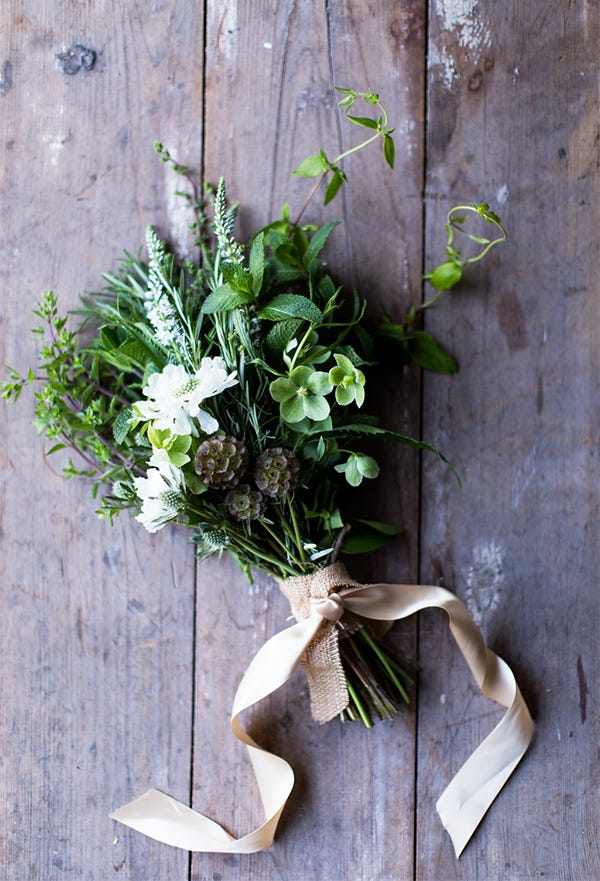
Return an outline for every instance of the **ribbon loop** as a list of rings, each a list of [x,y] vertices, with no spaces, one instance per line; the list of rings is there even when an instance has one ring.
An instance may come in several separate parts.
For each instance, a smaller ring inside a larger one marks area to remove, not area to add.
[[[316,614],[330,621],[335,622],[340,620],[344,613],[344,606],[342,597],[337,593],[333,593],[325,598],[310,597],[311,610]]]

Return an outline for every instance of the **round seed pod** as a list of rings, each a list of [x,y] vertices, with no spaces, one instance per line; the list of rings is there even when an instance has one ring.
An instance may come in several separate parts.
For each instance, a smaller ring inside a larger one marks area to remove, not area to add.
[[[194,469],[203,482],[216,489],[230,489],[237,485],[248,467],[249,455],[244,443],[229,435],[220,432],[202,441],[196,453],[194,463]]]
[[[257,458],[254,470],[254,479],[257,486],[263,494],[273,498],[281,497],[294,490],[298,483],[300,468],[299,462],[296,456],[291,450],[280,447],[264,450]]]

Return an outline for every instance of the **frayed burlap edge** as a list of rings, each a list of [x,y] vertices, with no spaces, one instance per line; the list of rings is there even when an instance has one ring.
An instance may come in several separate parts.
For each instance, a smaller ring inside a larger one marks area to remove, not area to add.
[[[339,649],[339,637],[355,631],[360,627],[357,616],[346,612],[339,623],[324,619],[320,629],[307,648],[301,660],[309,688],[312,716],[317,722],[324,723],[335,717],[348,705],[349,697]],[[307,576],[298,576],[279,581],[279,586],[290,603],[292,613],[298,622],[307,618],[311,615],[310,598],[323,599],[343,588],[364,586],[350,577],[344,565],[338,562]]]

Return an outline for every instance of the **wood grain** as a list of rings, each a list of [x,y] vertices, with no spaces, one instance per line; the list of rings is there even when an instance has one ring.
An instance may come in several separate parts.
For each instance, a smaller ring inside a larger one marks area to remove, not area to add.
[[[1,514],[2,518],[1,712],[1,876],[8,879],[108,878],[181,879],[187,875],[188,855],[129,835],[107,819],[110,811],[153,783],[187,799],[190,773],[194,561],[184,535],[165,534],[153,540],[125,517],[113,529],[97,521],[87,485],[61,480],[59,454],[45,461],[31,425],[32,397],[24,394],[17,407],[2,406]],[[201,28],[192,27],[186,3],[164,3],[160,13],[106,2],[89,5],[29,3],[1,9],[2,69],[1,117],[3,234],[0,246],[3,296],[0,361],[23,369],[34,361],[31,311],[42,288],[55,287],[63,309],[76,306],[78,291],[99,286],[101,272],[113,268],[124,246],[136,251],[150,221],[172,236],[175,222],[167,195],[173,187],[153,153],[153,139],[161,136],[186,160],[199,153],[200,131],[196,110],[201,92],[196,58],[201,52]],[[65,75],[56,56],[76,44],[96,52],[94,67]]]
[[[423,29],[416,25],[405,42],[395,3],[380,3],[376,16],[365,2],[333,3],[326,12],[320,4],[272,3],[244,4],[212,3],[207,23],[206,174],[213,181],[226,172],[232,197],[242,200],[239,231],[246,236],[276,216],[287,198],[293,217],[305,199],[311,183],[289,175],[303,158],[323,146],[331,155],[359,139],[356,132],[338,131],[333,85],[378,86],[405,138],[394,177],[378,154],[346,165],[352,183],[346,199],[322,211],[316,199],[305,218],[314,222],[344,216],[327,258],[337,277],[367,295],[373,312],[384,306],[397,317],[418,294],[421,256],[422,98]],[[200,855],[193,858],[193,881],[215,878],[321,878],[333,881],[411,876],[412,867],[414,737],[413,716],[370,733],[356,725],[319,727],[310,720],[305,682],[299,673],[297,680],[254,712],[253,735],[286,757],[297,771],[298,781],[276,843],[269,852],[248,857]],[[194,804],[214,816],[232,817],[236,833],[263,819],[256,799],[245,809],[251,778],[240,747],[228,738],[227,722],[234,688],[246,663],[266,638],[282,628],[290,611],[274,584],[261,577],[250,590],[231,564],[206,566],[199,568],[198,621],[199,625]],[[370,494],[372,516],[406,524],[409,536],[397,550],[373,561],[370,578],[416,579],[417,470],[415,457],[394,454],[386,460],[389,494]],[[404,385],[378,401],[387,423],[410,433],[418,432],[418,393]],[[410,623],[397,637],[407,654],[415,656]],[[223,120],[223,108],[236,107],[236,118]]]
[[[511,663],[537,721],[537,736],[529,755],[497,800],[458,865],[429,805],[500,715],[476,695],[439,614],[422,615],[420,638],[421,678],[419,729],[417,879],[599,879],[598,847],[598,706],[587,686],[598,676],[598,593],[599,543],[597,451],[600,314],[598,303],[598,198],[597,9],[584,5],[504,4],[480,3],[470,19],[451,21],[443,4],[433,4],[430,31],[429,118],[427,201],[428,256],[432,262],[449,203],[487,199],[505,219],[510,237],[483,269],[470,272],[470,281],[431,314],[429,327],[447,340],[463,365],[459,377],[425,379],[424,433],[449,455],[463,479],[462,491],[426,466],[423,493],[422,580],[444,583],[465,599],[483,627],[490,645]]]
[[[212,182],[225,173],[232,198],[241,202],[238,232],[243,239],[278,214],[285,199],[297,211],[308,186],[289,171],[320,145],[333,153],[355,136],[337,120],[333,84],[378,89],[397,127],[397,167],[391,175],[378,157],[348,161],[349,192],[325,211],[313,202],[307,220],[343,219],[326,254],[335,277],[396,318],[421,297],[423,242],[428,266],[440,258],[445,212],[454,201],[487,199],[506,220],[511,240],[429,315],[426,326],[461,359],[460,376],[422,378],[415,372],[377,378],[377,407],[386,424],[412,435],[420,431],[447,454],[463,478],[463,490],[433,458],[419,458],[403,448],[384,452],[385,478],[360,497],[372,516],[401,523],[407,531],[392,550],[351,566],[364,579],[442,583],[458,592],[481,622],[490,645],[511,663],[539,725],[533,749],[496,802],[458,864],[434,810],[435,798],[501,713],[477,695],[439,612],[400,625],[390,639],[423,664],[418,700],[403,720],[368,733],[357,726],[314,725],[302,674],[250,716],[252,734],[291,761],[299,778],[275,844],[269,852],[250,856],[194,855],[167,848],[107,821],[108,811],[153,784],[244,833],[262,818],[249,767],[228,726],[232,694],[250,657],[290,614],[274,582],[259,576],[251,587],[229,560],[195,567],[186,536],[164,530],[154,539],[125,518],[112,529],[97,522],[85,485],[61,482],[58,459],[45,460],[31,428],[31,397],[0,410],[0,534],[3,591],[0,596],[0,804],[0,870],[10,881],[125,878],[129,881],[304,881],[450,881],[454,879],[588,881],[598,880],[598,645],[597,573],[600,568],[597,470],[599,347],[597,4],[453,2],[330,0],[326,4],[283,0],[87,4],[26,2],[0,10],[0,188],[2,199],[0,361],[24,370],[33,360],[29,315],[41,288],[56,288],[64,308],[76,305],[78,291],[96,287],[123,247],[136,251],[149,222],[184,255],[190,254],[187,212],[173,194],[177,183],[152,152],[155,137]]]

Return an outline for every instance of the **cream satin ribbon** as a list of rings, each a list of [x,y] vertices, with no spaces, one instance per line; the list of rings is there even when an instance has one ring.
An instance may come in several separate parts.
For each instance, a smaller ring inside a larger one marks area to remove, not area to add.
[[[281,687],[295,671],[304,652],[325,619],[338,620],[345,609],[372,620],[393,621],[432,607],[442,608],[447,612],[451,631],[482,693],[509,709],[503,718],[457,773],[437,802],[437,811],[454,844],[455,852],[459,856],[491,804],[527,749],[533,735],[533,723],[512,672],[506,663],[486,647],[480,632],[460,600],[441,587],[385,584],[373,584],[341,590],[321,600],[311,600],[311,613],[309,617],[272,637],[256,654],[239,685],[234,700],[231,723],[234,735],[247,746],[260,792],[266,819],[262,826],[237,840],[217,823],[157,790],[152,790],[114,812],[112,818],[158,841],[195,852],[252,853],[271,846],[279,819],[294,784],[293,770],[285,760],[261,748],[242,727],[237,718],[242,712]]]

